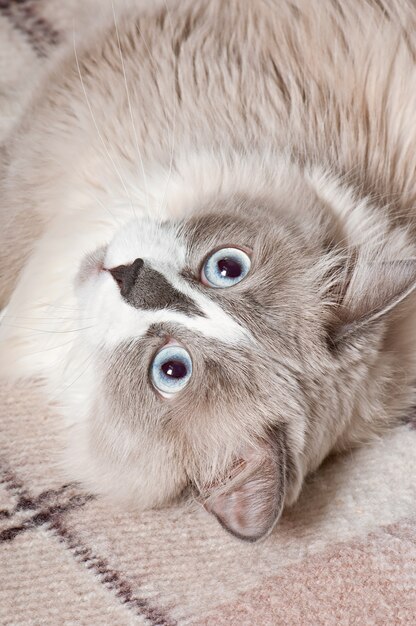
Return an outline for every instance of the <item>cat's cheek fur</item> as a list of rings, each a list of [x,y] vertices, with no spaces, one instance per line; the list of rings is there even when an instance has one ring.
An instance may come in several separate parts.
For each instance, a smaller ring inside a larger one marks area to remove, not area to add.
[[[122,428],[118,428],[112,420],[107,420],[97,404],[94,408],[94,417],[90,414],[68,428],[68,444],[62,466],[62,473],[72,480],[77,480],[93,493],[105,496],[117,506],[128,506],[140,511],[156,507],[166,506],[179,497],[187,485],[187,477],[176,461],[174,450],[167,445],[158,444],[154,439],[143,434],[138,441]]]

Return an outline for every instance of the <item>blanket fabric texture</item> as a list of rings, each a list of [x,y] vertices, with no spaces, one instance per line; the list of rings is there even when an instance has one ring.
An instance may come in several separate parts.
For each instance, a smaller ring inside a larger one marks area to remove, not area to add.
[[[62,427],[56,411],[46,400],[39,380],[0,385],[0,624],[14,626],[103,625],[259,625],[416,625],[416,430],[410,421],[370,446],[330,460],[308,480],[298,504],[286,512],[270,538],[256,545],[245,544],[228,535],[209,515],[194,504],[141,514],[119,509],[82,491],[77,485],[65,484],[58,469],[57,452],[63,444]],[[38,76],[65,45],[71,45],[74,28],[87,27],[105,4],[99,0],[0,0],[0,142],[6,142],[8,133],[19,116]]]

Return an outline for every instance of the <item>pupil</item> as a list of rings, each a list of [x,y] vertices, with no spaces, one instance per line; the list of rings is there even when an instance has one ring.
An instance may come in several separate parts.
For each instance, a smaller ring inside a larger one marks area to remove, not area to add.
[[[171,360],[164,363],[161,367],[161,369],[166,376],[170,378],[179,379],[184,378],[187,374],[187,368],[185,364],[181,361],[177,360]]]
[[[237,278],[241,275],[242,271],[241,266],[239,262],[226,257],[220,260],[219,260],[217,264],[219,272],[222,277],[231,278]]]

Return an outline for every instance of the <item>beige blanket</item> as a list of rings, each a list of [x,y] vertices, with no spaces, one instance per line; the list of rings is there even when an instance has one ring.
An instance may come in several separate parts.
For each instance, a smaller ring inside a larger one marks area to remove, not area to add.
[[[62,444],[59,416],[46,403],[40,383],[28,382],[16,386],[0,385],[0,625],[20,626],[173,624],[240,625],[416,625],[416,431],[409,422],[375,444],[326,463],[319,473],[310,478],[298,504],[286,513],[272,536],[259,545],[246,545],[226,534],[202,509],[190,505],[142,514],[119,510],[84,493],[77,486],[64,484],[57,466],[57,452]],[[38,76],[49,60],[72,38],[73,16],[84,27],[104,0],[0,0],[0,141],[5,139]]]

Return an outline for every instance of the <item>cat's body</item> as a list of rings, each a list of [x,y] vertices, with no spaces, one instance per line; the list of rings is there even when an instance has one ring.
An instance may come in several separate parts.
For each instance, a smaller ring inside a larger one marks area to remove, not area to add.
[[[7,143],[0,175],[1,305],[9,304],[0,330],[3,373],[46,374],[75,434],[72,458],[77,476],[100,491],[117,491],[143,506],[165,503],[191,484],[210,497],[206,506],[235,534],[252,539],[268,533],[285,502],[294,502],[305,474],[316,468],[329,451],[346,447],[380,433],[413,406],[416,369],[416,335],[411,293],[415,282],[416,222],[416,9],[410,1],[385,2],[284,0],[180,1],[147,9],[119,11],[116,24],[64,60],[40,88],[25,119]],[[161,408],[145,382],[150,362],[142,356],[157,349],[146,345],[134,358],[146,361],[138,399],[122,400],[133,395],[132,350],[158,336],[193,344],[194,376],[202,376],[194,399],[171,400]],[[105,269],[132,264],[140,256],[185,296],[188,310],[166,300],[166,283],[158,296],[161,303],[119,304],[117,286]],[[200,264],[211,250],[232,245],[251,250],[252,274],[229,292],[197,286]],[[135,217],[186,221],[170,229],[139,221],[117,235],[120,226]],[[212,357],[226,372],[197,366],[196,353]],[[104,250],[78,274],[83,257],[101,245]],[[246,468],[224,483],[230,464],[238,467]],[[246,382],[231,382],[241,366]],[[144,323],[133,349],[134,329]],[[131,311],[143,311],[138,321]]]

